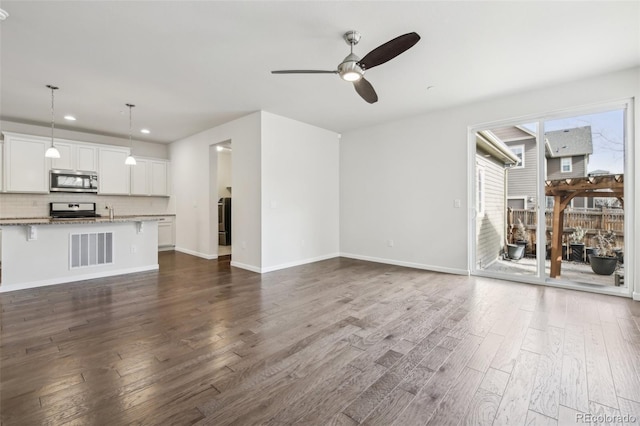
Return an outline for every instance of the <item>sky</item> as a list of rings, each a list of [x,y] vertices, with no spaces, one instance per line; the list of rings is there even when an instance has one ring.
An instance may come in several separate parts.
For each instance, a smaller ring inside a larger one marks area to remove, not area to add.
[[[606,170],[613,174],[624,172],[624,109],[616,110],[593,114],[583,115],[554,120],[548,120],[544,122],[545,131],[552,131],[586,126],[590,124],[592,133],[593,153],[589,158],[589,162],[587,172],[591,172],[595,170]],[[536,125],[524,125],[529,129],[534,130]]]

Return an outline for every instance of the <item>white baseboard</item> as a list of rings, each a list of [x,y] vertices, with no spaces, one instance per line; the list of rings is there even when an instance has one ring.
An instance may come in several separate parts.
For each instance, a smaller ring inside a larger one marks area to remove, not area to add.
[[[0,285],[0,293],[33,288],[54,285],[93,279],[127,274],[141,272],[150,271],[159,269],[159,264],[115,270],[109,271],[104,271],[96,273],[56,278],[31,282],[12,284],[4,284]]]
[[[186,254],[202,258],[209,260],[217,259],[219,255],[215,254],[212,255],[208,254],[202,253],[192,250],[176,246],[173,250]]]
[[[309,258],[286,263],[267,267],[261,268],[261,272],[264,273],[293,267],[316,262],[333,258],[339,257],[341,255],[338,253],[331,253],[333,254],[324,255],[312,258]]]
[[[380,258],[349,253],[340,253],[340,256],[343,257],[367,261],[393,265],[425,270],[460,275],[470,275],[470,271],[463,269],[444,267],[424,264],[418,263],[401,261],[390,259]]]
[[[634,291],[632,295],[633,300],[638,301],[640,301],[640,292],[636,292]]]
[[[238,262],[232,260],[230,263],[231,266],[236,267],[258,273],[265,273],[288,268],[302,265],[316,262],[333,258],[339,257],[339,253],[333,253],[331,254],[289,262],[282,264],[266,267],[263,268]]]
[[[248,270],[252,272],[261,273],[261,268],[251,265],[246,264],[239,262],[233,261],[233,260],[230,262],[230,266],[236,267],[242,269]]]

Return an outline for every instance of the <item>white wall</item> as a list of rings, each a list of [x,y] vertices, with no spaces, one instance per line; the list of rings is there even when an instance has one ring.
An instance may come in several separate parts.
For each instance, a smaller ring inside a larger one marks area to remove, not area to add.
[[[228,151],[222,151],[218,152],[216,149],[217,155],[217,198],[227,197],[231,197],[232,193],[229,189],[232,185],[232,153]]]
[[[171,201],[176,213],[176,250],[207,258],[217,258],[217,208],[215,203],[210,203],[213,191],[211,176],[216,174],[217,162],[213,162],[210,153],[210,146],[230,139],[233,145],[232,166],[233,198],[232,220],[233,250],[232,256],[234,264],[258,271],[261,265],[260,182],[261,169],[260,160],[260,112],[252,114],[170,144],[170,156],[172,160],[173,195]]]
[[[339,145],[337,133],[262,111],[262,272],[337,256],[339,252]],[[233,157],[237,153],[234,146]]]
[[[468,162],[468,127],[499,120],[531,116],[570,108],[640,96],[640,68],[624,71],[517,94],[344,133],[340,145],[340,246],[342,255],[444,271],[468,273],[468,241],[467,192],[469,167]],[[640,224],[640,185],[637,173],[635,177],[635,222]],[[636,144],[640,141],[639,125],[634,127]],[[640,247],[640,233],[636,232],[635,247]],[[461,199],[461,208],[454,208],[454,199]],[[635,164],[640,164],[640,149],[635,154]],[[636,107],[635,122],[639,123],[640,113]],[[636,258],[636,272],[640,267],[640,255]],[[388,241],[392,239],[395,247],[388,247]],[[636,291],[640,292],[640,283]]]

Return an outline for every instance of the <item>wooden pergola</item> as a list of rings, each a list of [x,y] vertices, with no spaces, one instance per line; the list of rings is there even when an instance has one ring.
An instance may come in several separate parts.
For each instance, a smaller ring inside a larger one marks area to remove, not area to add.
[[[618,199],[624,208],[624,181],[623,174],[607,175],[551,180],[545,182],[545,195],[554,197],[554,205],[552,225],[550,277],[555,278],[561,275],[562,247],[563,226],[564,218],[564,211],[574,197],[614,197]]]

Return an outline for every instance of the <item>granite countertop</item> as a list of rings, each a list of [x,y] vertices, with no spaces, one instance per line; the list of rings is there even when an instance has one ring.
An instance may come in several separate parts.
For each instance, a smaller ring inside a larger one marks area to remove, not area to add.
[[[6,218],[0,219],[0,226],[33,225],[43,225],[88,224],[115,223],[149,221],[160,221],[165,217],[174,217],[176,214],[151,214],[149,215],[125,215],[115,216],[113,220],[110,220],[107,216],[95,218],[71,218],[55,219],[48,217],[14,218]]]

